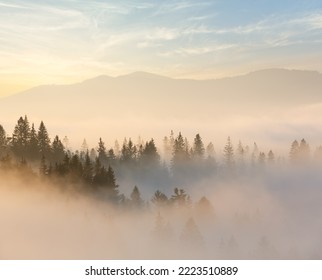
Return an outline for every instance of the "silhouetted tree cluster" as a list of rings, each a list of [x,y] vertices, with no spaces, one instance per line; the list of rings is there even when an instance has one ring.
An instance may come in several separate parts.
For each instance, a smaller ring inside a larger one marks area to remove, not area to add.
[[[34,174],[38,173],[43,178],[71,183],[82,189],[103,193],[109,200],[117,202],[122,201],[132,208],[144,208],[147,204],[141,196],[138,185],[150,186],[157,190],[150,202],[157,207],[162,207],[166,205],[174,205],[185,206],[191,203],[190,198],[182,187],[208,177],[224,176],[251,171],[255,168],[263,170],[281,161],[281,157],[276,157],[271,149],[266,153],[260,150],[255,142],[251,148],[239,141],[236,149],[229,136],[222,152],[216,155],[214,146],[211,142],[205,145],[199,133],[194,137],[191,147],[187,138],[183,136],[180,131],[176,137],[173,131],[163,139],[164,153],[164,159],[162,160],[153,137],[148,141],[139,140],[136,144],[130,139],[125,138],[122,145],[115,141],[114,147],[108,148],[101,137],[98,142],[97,148],[89,148],[85,138],[79,150],[72,152],[69,147],[69,142],[66,135],[62,141],[57,134],[52,141],[43,120],[36,131],[34,123],[30,124],[28,117],[24,116],[19,118],[12,134],[8,135],[2,125],[0,125],[0,157],[2,169],[14,167]],[[296,139],[291,145],[289,155],[289,162],[296,165],[310,162],[313,157],[317,161],[322,161],[322,148],[318,147],[311,159],[310,148],[307,142],[303,138],[299,143]],[[128,199],[119,193],[116,177],[120,180],[125,179],[133,184],[134,188]],[[167,189],[174,189],[174,194],[168,197],[161,191]],[[204,198],[203,205],[208,201]]]

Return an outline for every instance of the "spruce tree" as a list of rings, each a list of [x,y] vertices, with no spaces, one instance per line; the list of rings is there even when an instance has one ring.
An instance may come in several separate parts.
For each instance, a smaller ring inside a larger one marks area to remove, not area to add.
[[[28,152],[27,154],[29,159],[34,160],[39,158],[39,152],[38,139],[36,131],[34,127],[34,123],[32,123],[32,125],[30,133],[30,137],[28,145]]]
[[[141,197],[140,191],[139,190],[137,186],[134,186],[134,187],[130,196],[130,198],[131,206],[138,209],[143,207],[144,202],[142,198]]]
[[[38,145],[40,154],[45,156],[46,158],[50,157],[51,149],[50,143],[50,139],[46,128],[42,120],[41,122],[38,131],[38,136],[37,134],[38,141]]]
[[[163,193],[161,191],[157,190],[154,194],[151,200],[154,205],[159,208],[159,207],[163,207],[167,205],[169,200],[167,196]]]
[[[212,142],[211,142],[207,145],[206,150],[208,159],[209,158],[214,158],[215,156],[215,150],[214,146]]]
[[[299,161],[299,145],[297,140],[294,140],[291,145],[289,156],[290,162],[294,164],[298,163]]]
[[[227,142],[224,148],[224,158],[226,167],[229,169],[233,168],[234,164],[234,150],[231,141],[230,137],[228,137],[227,140]]]
[[[204,156],[205,150],[204,145],[201,138],[199,134],[197,134],[194,139],[193,150],[193,154],[194,158],[199,159],[199,160],[204,158]]]
[[[51,148],[52,153],[51,158],[52,162],[59,162],[63,160],[65,155],[65,150],[64,146],[58,136],[59,135],[56,135],[53,141]]]
[[[92,184],[93,174],[93,169],[92,162],[89,155],[88,150],[85,155],[85,160],[83,166],[83,171],[82,175],[83,179],[86,184],[90,185]]]
[[[70,160],[70,166],[69,164],[70,172],[70,177],[72,181],[78,181],[81,177],[83,173],[83,166],[81,162],[80,158],[78,154],[73,154]]]
[[[174,188],[174,193],[171,197],[171,202],[179,207],[185,207],[189,205],[190,198],[183,189]]]
[[[178,137],[174,140],[173,153],[172,162],[171,160],[172,166],[172,171],[175,178],[181,178],[182,180],[182,176],[184,176],[187,171],[186,168],[189,161],[189,154],[186,146],[185,141],[180,131]]]
[[[118,203],[120,199],[118,188],[119,187],[116,183],[116,180],[114,171],[111,166],[109,166],[107,172],[105,188],[107,191],[109,200],[115,203]]]
[[[258,163],[262,166],[265,165],[266,157],[265,153],[264,152],[260,152],[259,155],[258,159]]]
[[[304,138],[303,138],[300,143],[299,146],[299,155],[302,162],[305,163],[309,161],[310,157],[310,150],[309,146]]]
[[[128,143],[125,139],[123,146],[122,145],[121,156],[121,162],[125,163],[126,164],[130,164],[135,162],[137,152],[137,148],[136,147],[133,143],[131,139],[129,139]]]
[[[116,160],[116,156],[113,149],[112,148],[108,150],[107,157],[109,163],[113,165],[114,164]]]
[[[160,156],[158,153],[153,139],[152,139],[148,142],[147,142],[142,150],[140,159],[144,165],[154,168],[160,165]]]
[[[268,163],[273,164],[275,161],[275,156],[272,150],[270,150],[268,154]]]
[[[20,157],[24,157],[26,156],[27,148],[29,142],[30,136],[30,127],[29,122],[27,116],[23,117],[25,118],[20,117],[14,129],[14,131],[12,137],[12,149],[16,156]]]
[[[105,144],[102,140],[102,138],[100,138],[99,141],[97,150],[98,156],[98,157],[100,161],[103,165],[107,163],[107,156]]]

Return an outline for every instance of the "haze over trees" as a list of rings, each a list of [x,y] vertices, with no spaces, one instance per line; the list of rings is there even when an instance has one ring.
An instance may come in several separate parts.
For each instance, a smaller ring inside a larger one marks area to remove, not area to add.
[[[261,176],[275,188],[280,179],[286,180],[280,170],[297,170],[297,184],[301,179],[300,174],[314,174],[321,171],[322,154],[320,145],[315,151],[304,138],[290,143],[288,159],[276,154],[270,149],[263,152],[255,142],[251,148],[238,140],[236,146],[229,136],[225,146],[217,149],[212,143],[204,143],[202,136],[198,132],[190,142],[181,132],[175,133],[171,131],[169,136],[163,137],[163,149],[157,147],[153,138],[146,141],[140,140],[136,143],[130,138],[125,138],[121,146],[115,141],[112,146],[107,146],[102,138],[98,138],[97,147],[89,147],[85,138],[79,150],[73,150],[69,147],[67,136],[62,139],[57,135],[51,137],[43,120],[38,127],[25,116],[19,118],[11,135],[0,124],[0,176],[5,179],[11,176],[22,180],[27,187],[41,182],[63,193],[70,192],[97,200],[113,207],[122,213],[129,211],[135,215],[152,214],[150,238],[166,246],[170,245],[185,252],[180,257],[202,258],[206,256],[222,258],[278,258],[278,254],[272,240],[260,234],[253,236],[256,243],[251,243],[245,235],[236,235],[230,230],[229,237],[221,235],[215,229],[226,214],[217,210],[223,208],[220,204],[220,191],[218,196],[217,205],[213,203],[212,190],[206,185],[213,184],[217,188],[222,184],[234,184],[255,176]],[[257,227],[263,218],[257,208],[249,210],[239,209],[233,216],[233,227]],[[214,255],[207,251],[207,244],[213,242],[209,232],[216,236],[216,249]],[[240,247],[240,243],[253,245],[253,255],[249,255]],[[160,248],[155,253],[167,257],[171,257],[170,253]],[[183,248],[189,247],[193,253],[189,255]],[[261,191],[255,187],[252,192]],[[284,258],[288,255],[283,253],[280,257]],[[224,200],[225,195],[221,194]]]

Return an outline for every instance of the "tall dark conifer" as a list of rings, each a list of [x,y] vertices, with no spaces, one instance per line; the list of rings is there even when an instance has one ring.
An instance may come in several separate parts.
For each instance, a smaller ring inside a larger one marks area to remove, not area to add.
[[[36,131],[34,127],[34,123],[32,123],[32,125],[30,133],[30,137],[28,145],[28,150],[27,155],[29,159],[34,160],[39,158],[39,152],[38,139]]]
[[[51,161],[55,163],[56,162],[61,162],[64,158],[65,154],[65,150],[64,146],[58,136],[59,135],[56,135],[52,143],[51,148]]]
[[[20,117],[14,129],[14,131],[12,137],[12,149],[15,155],[19,157],[25,157],[27,152],[27,147],[29,142],[30,136],[30,127],[29,122],[27,116],[23,117],[25,118]]]
[[[38,141],[39,153],[49,159],[51,151],[50,140],[47,130],[42,120],[41,122],[38,131],[38,136],[37,134]]]
[[[99,141],[97,150],[98,156],[98,158],[103,165],[107,163],[107,154],[105,144],[102,140],[102,138],[100,138]]]

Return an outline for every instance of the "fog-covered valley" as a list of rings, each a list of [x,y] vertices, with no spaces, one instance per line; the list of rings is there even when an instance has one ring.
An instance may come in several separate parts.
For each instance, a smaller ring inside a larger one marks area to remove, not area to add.
[[[68,148],[68,139],[50,135],[44,122],[32,125],[32,121],[25,116],[19,118],[11,134],[1,126],[0,133],[1,148],[0,181],[0,259],[207,259],[321,259],[322,207],[320,202],[322,197],[321,185],[322,179],[321,146],[312,146],[304,139],[291,140],[281,156],[273,150],[260,150],[260,144],[254,143],[248,145],[228,137],[224,146],[214,145],[203,141],[202,135],[197,133],[194,138],[189,139],[179,132],[171,132],[161,140],[162,146],[157,146],[152,138],[135,142],[128,138],[108,146],[101,137],[93,148],[84,141],[81,147]]]

